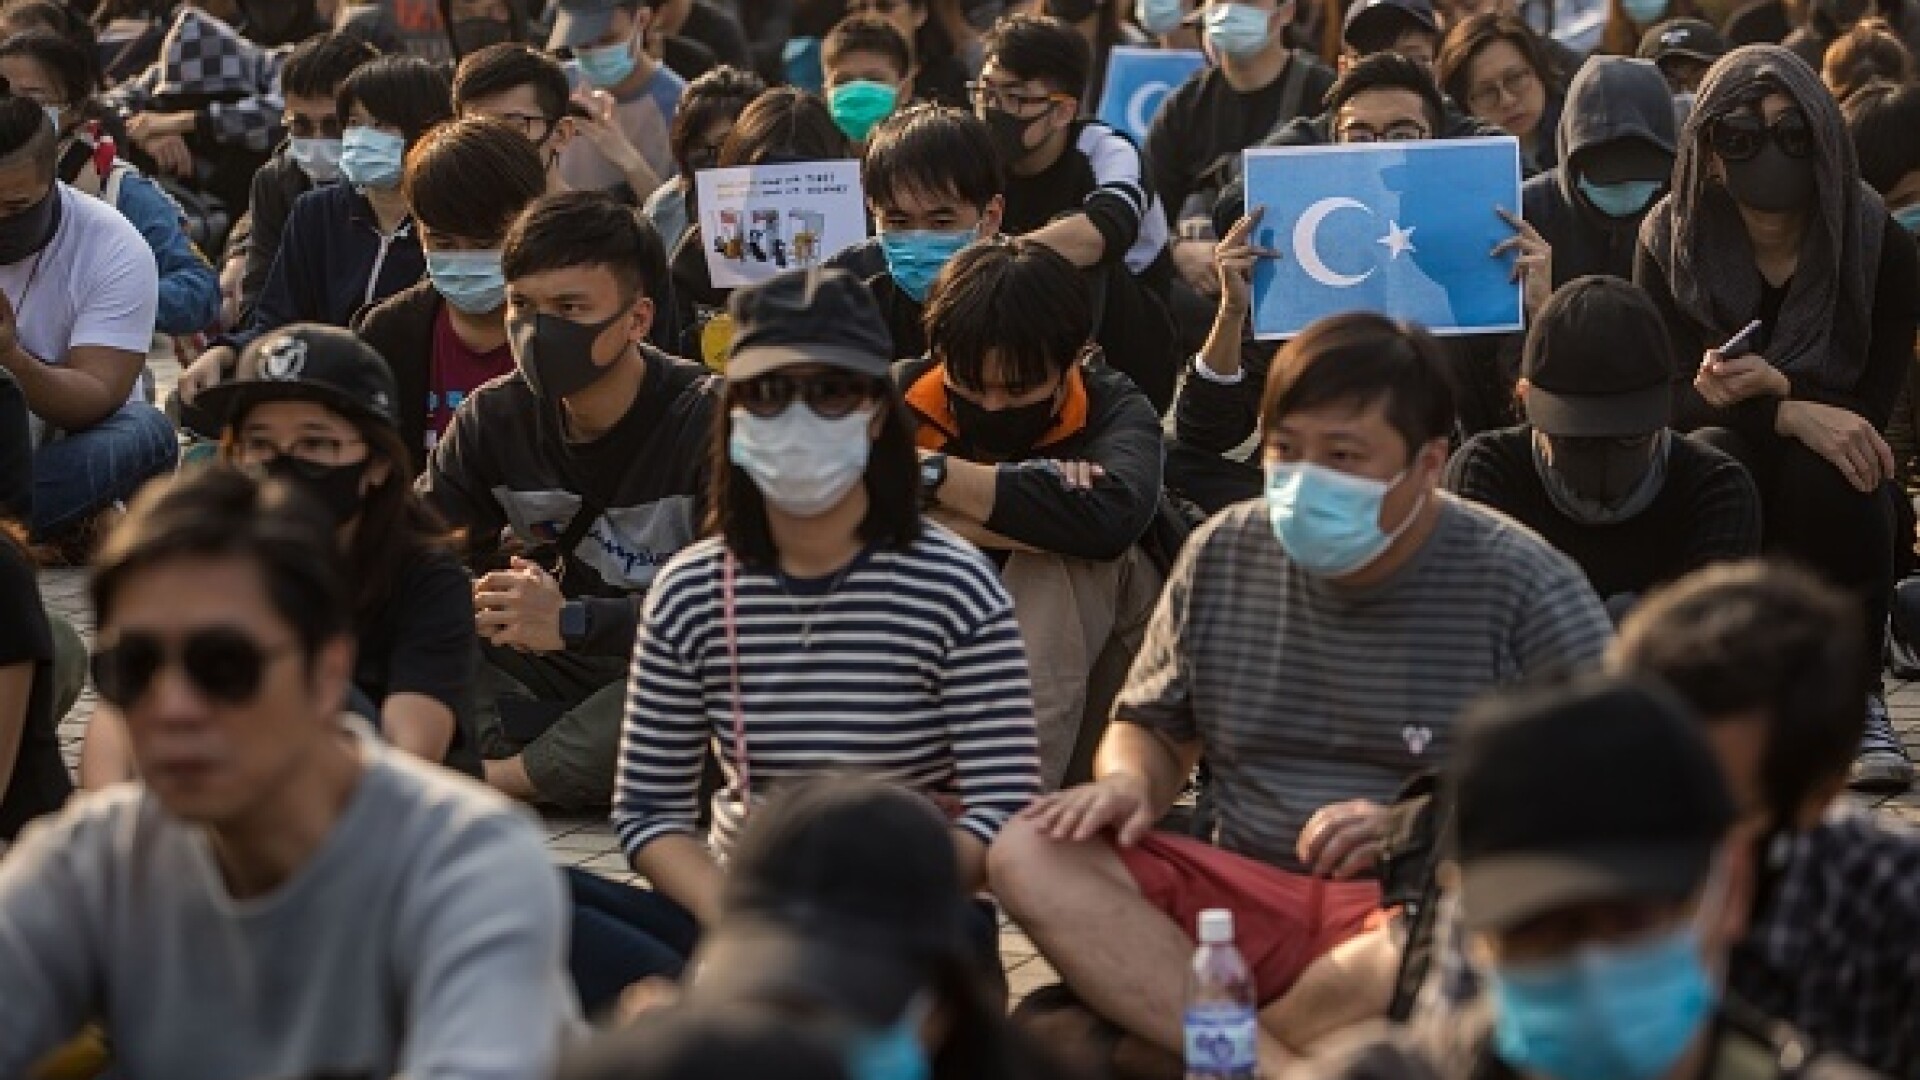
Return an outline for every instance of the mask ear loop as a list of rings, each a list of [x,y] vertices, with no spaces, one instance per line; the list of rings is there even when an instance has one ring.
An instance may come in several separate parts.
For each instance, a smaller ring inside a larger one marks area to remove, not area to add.
[[[723,620],[729,664],[733,751],[742,791],[743,809],[751,810],[751,779],[746,744],[740,688],[739,663],[734,598],[735,563],[731,553],[726,551],[723,555]]]

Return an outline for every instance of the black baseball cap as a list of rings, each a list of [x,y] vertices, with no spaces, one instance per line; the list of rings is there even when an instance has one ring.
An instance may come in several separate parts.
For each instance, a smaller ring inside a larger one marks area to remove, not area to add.
[[[372,420],[398,429],[396,383],[390,367],[380,353],[350,330],[322,324],[296,323],[271,331],[249,344],[241,355],[233,379],[203,390],[195,404],[221,419],[225,426],[260,402],[275,400],[306,400],[319,402],[349,417]]]
[[[872,1027],[890,1024],[942,972],[967,962],[967,909],[948,821],[925,797],[867,778],[838,777],[806,782],[758,809],[733,854],[723,892],[721,916],[696,955],[693,1000],[812,1000]]]
[[[1736,817],[1722,771],[1697,722],[1674,694],[1657,684],[1607,675],[1591,675],[1557,684],[1497,692],[1474,703],[1463,715],[1447,781],[1454,803],[1451,852],[1460,874],[1462,915],[1472,930],[1505,930],[1569,905],[1616,900],[1684,901],[1706,880],[1716,850]]]
[[[1670,57],[1685,57],[1711,64],[1730,50],[1727,41],[1711,24],[1702,19],[1687,17],[1668,20],[1651,27],[1642,37],[1637,52],[1638,58],[1657,62]]]
[[[623,9],[620,0],[558,0],[554,7],[554,24],[547,43],[547,49],[578,48],[590,44],[604,36],[613,21],[614,12]]]
[[[1671,423],[1673,364],[1664,322],[1648,296],[1638,286],[1613,276],[1591,275],[1568,281],[1545,303],[1528,332],[1523,348],[1521,374],[1529,383],[1524,400],[1528,422],[1548,435],[1630,437],[1652,434]]]
[[[1361,52],[1387,47],[1407,27],[1419,28],[1433,34],[1438,34],[1438,20],[1431,0],[1359,0],[1345,13],[1342,30],[1342,42]]]
[[[893,350],[892,337],[866,284],[849,272],[836,269],[810,269],[784,273],[763,283],[734,290],[729,300],[729,311],[735,326],[731,357],[725,370],[729,381],[744,381],[790,365],[821,364],[880,378],[888,377]]]

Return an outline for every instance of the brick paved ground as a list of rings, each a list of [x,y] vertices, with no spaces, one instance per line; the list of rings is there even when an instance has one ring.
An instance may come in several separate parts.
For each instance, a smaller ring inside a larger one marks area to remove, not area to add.
[[[634,879],[604,818],[549,817],[546,822],[549,850],[558,865],[581,866],[625,882]],[[1018,928],[1003,926],[1000,946],[1015,1000],[1057,978]],[[44,571],[39,578],[45,602],[74,622],[90,643],[92,628],[83,572],[72,570]],[[1898,730],[1910,751],[1920,756],[1920,682],[1889,682],[1889,704]],[[77,761],[80,741],[96,700],[90,687],[60,727],[61,741],[71,767]],[[1920,788],[1901,796],[1877,801],[1878,807],[1920,826]],[[156,355],[153,364],[164,394],[177,377],[177,369],[168,358]]]

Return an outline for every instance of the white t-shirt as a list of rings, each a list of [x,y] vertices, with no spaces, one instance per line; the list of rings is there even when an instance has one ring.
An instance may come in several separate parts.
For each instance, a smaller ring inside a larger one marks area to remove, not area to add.
[[[63,217],[52,241],[38,254],[0,268],[0,288],[15,309],[21,347],[47,364],[63,364],[73,346],[94,346],[130,350],[145,356],[151,346],[158,303],[158,273],[154,255],[137,229],[114,208],[58,182]],[[36,445],[42,439],[44,423],[34,416]]]

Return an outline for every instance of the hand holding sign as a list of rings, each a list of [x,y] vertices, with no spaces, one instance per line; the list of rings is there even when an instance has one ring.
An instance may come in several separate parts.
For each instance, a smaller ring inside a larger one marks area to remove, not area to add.
[[[1490,254],[1497,258],[1516,253],[1510,279],[1524,284],[1525,309],[1530,322],[1552,293],[1552,247],[1525,219],[1500,206],[1495,213],[1515,230],[1515,235],[1495,246]]]
[[[1255,207],[1249,214],[1241,218],[1215,248],[1215,265],[1222,311],[1237,318],[1244,318],[1251,306],[1252,282],[1255,264],[1258,259],[1277,259],[1283,257],[1283,253],[1252,244],[1251,237],[1265,215],[1265,207]]]

